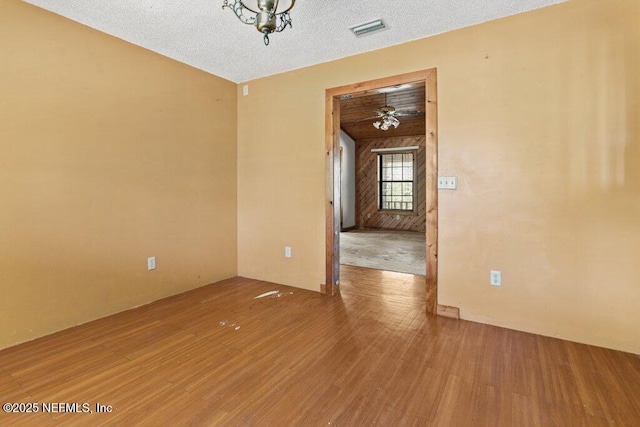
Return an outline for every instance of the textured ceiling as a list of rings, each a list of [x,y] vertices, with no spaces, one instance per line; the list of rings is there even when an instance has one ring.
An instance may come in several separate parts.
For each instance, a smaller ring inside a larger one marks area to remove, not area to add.
[[[25,0],[28,2],[101,31],[237,83],[389,46],[421,38],[558,3],[565,0],[373,0],[361,1],[349,0],[335,1],[299,0],[291,13],[293,28],[272,35],[270,46],[264,46],[261,34],[251,26],[242,24],[229,9],[221,10],[222,0]],[[348,27],[382,17],[389,28],[378,33],[356,38]],[[255,0],[246,0],[246,4],[255,4]]]

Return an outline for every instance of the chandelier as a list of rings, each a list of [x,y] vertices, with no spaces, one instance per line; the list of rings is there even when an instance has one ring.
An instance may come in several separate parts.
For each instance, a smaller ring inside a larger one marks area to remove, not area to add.
[[[244,1],[240,0],[224,0],[222,8],[231,8],[235,14],[242,23],[256,26],[257,30],[264,34],[264,41],[265,45],[269,45],[269,34],[283,31],[287,26],[292,27],[292,23],[289,12],[295,5],[296,0],[289,0],[289,6],[278,11],[279,4],[279,0],[254,0],[257,4],[256,10],[245,5]]]
[[[395,108],[389,106],[385,106],[377,110],[378,117],[380,120],[373,123],[373,125],[376,129],[380,129],[384,131],[388,130],[392,126],[396,129],[400,124],[399,120],[395,116],[396,112]]]

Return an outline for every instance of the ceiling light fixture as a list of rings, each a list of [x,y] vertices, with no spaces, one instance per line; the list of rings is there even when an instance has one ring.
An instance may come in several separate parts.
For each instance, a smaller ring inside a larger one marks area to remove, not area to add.
[[[380,129],[384,131],[388,130],[392,126],[396,129],[400,124],[399,120],[395,116],[397,110],[393,107],[388,105],[387,99],[387,95],[385,92],[385,105],[382,107],[376,110],[376,112],[381,121],[377,121],[372,124],[376,129]]]
[[[388,106],[384,106],[378,110],[380,117],[381,121],[377,121],[372,124],[376,129],[380,129],[384,131],[388,130],[392,126],[396,129],[400,124],[399,120],[395,116],[395,108]]]
[[[257,4],[256,10],[249,7],[241,0],[223,0],[223,4],[222,8],[231,8],[240,21],[246,24],[253,25],[257,28],[257,30],[264,34],[264,41],[265,45],[269,45],[269,34],[283,31],[287,26],[292,27],[292,23],[289,11],[294,7],[296,0],[289,0],[288,7],[282,8],[278,11],[280,0],[255,0]],[[247,10],[250,14],[244,15]]]
[[[385,24],[381,18],[371,21],[353,26],[349,28],[357,37],[374,32],[382,30],[386,28]]]

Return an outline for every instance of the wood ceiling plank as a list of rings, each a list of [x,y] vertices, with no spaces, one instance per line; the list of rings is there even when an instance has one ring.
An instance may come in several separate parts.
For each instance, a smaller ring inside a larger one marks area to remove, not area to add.
[[[381,89],[373,89],[351,94],[351,98],[340,100],[340,127],[355,140],[361,139],[386,138],[405,136],[411,136],[425,133],[424,115],[416,116],[397,116],[401,123],[398,128],[384,131],[374,128],[373,124],[376,120],[376,110],[386,105],[394,107],[398,112],[407,111],[425,111],[425,82],[410,83],[409,87],[390,92],[384,93],[385,89],[393,88],[393,86]]]

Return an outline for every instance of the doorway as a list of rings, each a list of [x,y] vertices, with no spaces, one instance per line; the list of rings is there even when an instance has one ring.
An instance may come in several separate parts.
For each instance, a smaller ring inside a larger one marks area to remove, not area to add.
[[[326,145],[326,202],[325,206],[326,226],[326,284],[321,288],[326,295],[335,295],[339,294],[340,274],[340,241],[341,219],[340,189],[341,171],[340,146],[340,101],[343,96],[364,96],[384,87],[400,86],[420,81],[424,85],[425,97],[425,140],[424,161],[426,166],[424,207],[426,219],[426,273],[425,277],[426,291],[426,313],[437,314],[437,163],[437,81],[436,68],[423,71],[417,72],[334,88],[326,90],[326,119],[325,123]]]

